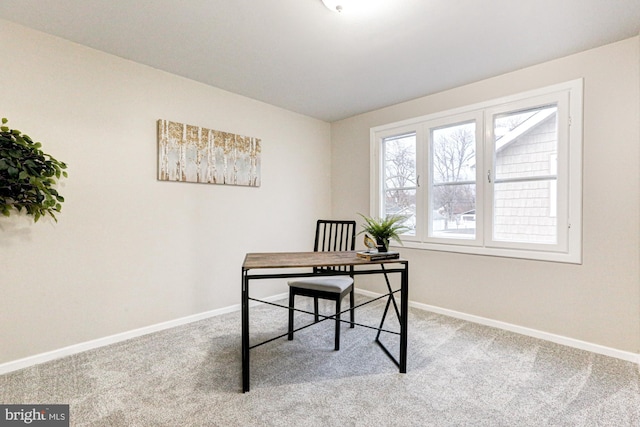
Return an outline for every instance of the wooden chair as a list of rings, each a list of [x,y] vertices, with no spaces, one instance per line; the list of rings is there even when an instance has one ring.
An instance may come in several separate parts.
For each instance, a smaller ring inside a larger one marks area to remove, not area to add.
[[[314,298],[315,323],[319,321],[318,308],[318,299],[334,300],[336,304],[335,321],[335,351],[339,350],[340,342],[340,323],[341,301],[348,293],[350,297],[350,327],[354,328],[354,291],[353,266],[345,267],[314,267],[314,273],[320,273],[324,271],[344,271],[345,276],[323,276],[304,278],[288,282],[289,288],[289,311],[288,340],[293,340],[294,320],[294,312],[295,296],[300,295]],[[314,251],[349,251],[355,249],[355,221],[335,220],[318,220],[317,222]]]

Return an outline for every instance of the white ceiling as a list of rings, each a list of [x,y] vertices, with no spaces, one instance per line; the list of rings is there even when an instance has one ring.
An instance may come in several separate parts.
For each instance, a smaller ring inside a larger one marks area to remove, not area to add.
[[[318,0],[1,0],[0,17],[36,29],[125,58],[328,122],[444,90],[634,36],[640,34],[640,0],[376,0],[380,7],[368,14],[357,16],[331,12]]]

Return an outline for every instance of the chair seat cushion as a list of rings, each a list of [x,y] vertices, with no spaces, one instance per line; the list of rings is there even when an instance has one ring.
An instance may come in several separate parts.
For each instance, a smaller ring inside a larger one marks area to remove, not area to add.
[[[352,285],[354,281],[350,276],[333,276],[327,277],[308,278],[290,281],[288,283],[289,286],[298,288],[316,290],[336,293],[340,293],[344,291]]]

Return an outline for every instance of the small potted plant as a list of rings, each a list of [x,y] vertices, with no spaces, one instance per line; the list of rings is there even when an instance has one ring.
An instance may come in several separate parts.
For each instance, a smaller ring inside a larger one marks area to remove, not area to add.
[[[30,137],[15,129],[11,129],[6,125],[7,119],[3,117],[0,129],[0,212],[5,216],[10,216],[12,211],[26,211],[27,215],[33,216],[36,223],[42,216],[48,215],[57,221],[55,214],[60,212],[64,199],[54,188],[62,176],[67,177],[66,164],[41,151],[41,143],[33,141]]]
[[[387,215],[384,219],[368,217],[364,215],[360,214],[365,221],[359,234],[364,233],[368,233],[376,242],[377,248],[379,252],[387,252],[389,247],[389,241],[394,240],[402,245],[400,234],[410,230],[404,223],[406,221],[406,217],[399,215]]]

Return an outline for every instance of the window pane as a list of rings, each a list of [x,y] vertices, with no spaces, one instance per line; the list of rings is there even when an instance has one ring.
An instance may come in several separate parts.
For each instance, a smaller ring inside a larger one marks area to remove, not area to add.
[[[476,199],[475,171],[476,157],[476,147],[475,122],[468,122],[431,130],[431,156],[432,186],[430,190],[431,220],[431,236],[464,239],[474,239],[476,227],[475,219]]]
[[[557,244],[557,222],[550,203],[550,196],[555,194],[556,180],[524,181],[508,183],[496,183],[494,189],[495,198],[494,217],[494,240],[510,242],[521,242],[547,244]]]
[[[412,230],[404,234],[411,235],[415,235],[416,219],[416,190],[400,189],[394,189],[392,190],[387,190],[385,200],[385,215],[401,215],[407,218],[403,224]]]
[[[383,140],[384,159],[384,184],[386,189],[397,188],[416,188],[416,134],[411,134],[397,137],[387,138]]]
[[[525,111],[512,112],[495,116],[494,121],[495,146],[494,157],[494,191],[493,240],[509,242],[557,244],[556,208],[557,204],[557,148],[558,144],[557,127],[557,106],[545,106]]]
[[[557,156],[557,106],[546,106],[531,110],[514,112],[499,115],[494,118],[495,150],[495,177],[496,181],[525,177],[546,176],[551,173],[550,157]],[[558,168],[553,168],[554,173]]]
[[[415,235],[416,217],[416,191],[417,187],[416,158],[416,133],[412,133],[383,139],[383,154],[384,174],[383,178],[384,190],[383,211],[385,215],[401,215],[407,217],[405,223],[411,230],[407,235]]]
[[[464,239],[471,239],[475,238],[476,230],[476,223],[475,200],[476,187],[473,183],[464,185],[448,185],[434,186],[434,200],[441,200],[440,208],[433,210],[431,222],[432,226],[432,237],[438,237]]]

